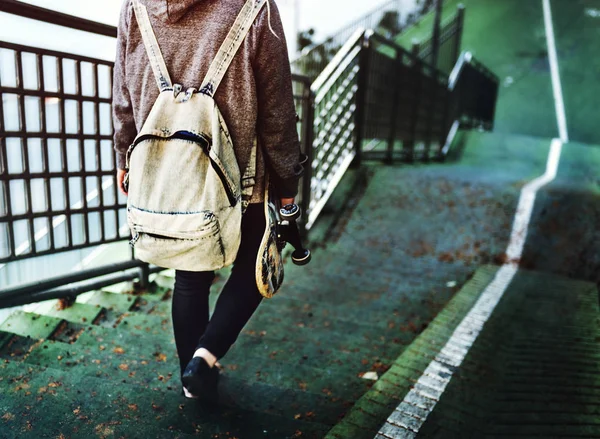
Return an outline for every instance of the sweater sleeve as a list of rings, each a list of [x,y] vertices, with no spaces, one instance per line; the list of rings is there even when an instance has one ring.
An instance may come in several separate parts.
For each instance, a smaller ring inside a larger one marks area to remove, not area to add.
[[[274,1],[270,3],[270,19],[266,5],[257,18],[256,50],[253,64],[257,90],[258,108],[258,116],[257,125],[258,139],[263,151],[270,177],[275,189],[280,197],[295,197],[298,192],[298,182],[304,170],[300,162],[300,145],[296,124],[296,115],[293,96],[291,70],[285,37],[280,15]],[[269,29],[269,20],[275,35]]]
[[[125,163],[126,153],[129,146],[134,140],[137,133],[131,100],[126,83],[126,52],[130,10],[129,6],[131,2],[129,0],[125,0],[122,7],[118,26],[118,30],[116,56],[113,74],[113,103],[114,147],[117,159],[117,167],[120,169],[125,169]]]

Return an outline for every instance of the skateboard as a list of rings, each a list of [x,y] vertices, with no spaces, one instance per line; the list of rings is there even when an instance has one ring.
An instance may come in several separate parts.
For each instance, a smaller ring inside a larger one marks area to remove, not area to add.
[[[265,178],[265,196],[264,211],[266,224],[256,262],[256,283],[261,294],[266,298],[271,298],[280,289],[284,279],[284,268],[282,252],[288,241],[296,248],[292,254],[292,262],[297,265],[306,265],[311,259],[311,252],[303,247],[296,222],[301,213],[299,207],[295,204],[291,204],[281,207],[279,200],[270,187],[268,173]]]

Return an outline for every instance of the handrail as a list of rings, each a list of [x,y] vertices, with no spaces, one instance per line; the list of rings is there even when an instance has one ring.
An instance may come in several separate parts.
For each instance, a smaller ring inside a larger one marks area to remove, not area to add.
[[[117,38],[117,27],[85,19],[45,8],[40,7],[16,0],[0,0],[0,11],[52,24],[92,33]]]
[[[370,40],[374,40],[379,42],[388,46],[409,59],[413,62],[418,63],[426,67],[436,74],[437,77],[442,78],[447,78],[447,75],[443,71],[436,67],[428,63],[417,55],[409,51],[394,41],[386,39],[386,38],[378,34],[373,32],[369,37]]]
[[[485,75],[491,79],[495,82],[499,82],[499,77],[490,70],[484,65],[473,57],[472,53],[468,51],[463,51],[460,56],[449,77],[449,90],[454,90],[459,77],[462,71],[466,64],[469,64],[476,68],[477,70]]]
[[[467,52],[462,52],[459,58],[451,72],[449,78],[449,87],[448,85],[449,90],[454,90],[458,80],[459,76],[463,69],[466,63],[470,62],[472,58],[471,52],[465,51]]]
[[[336,54],[332,60],[328,63],[326,67],[319,75],[312,84],[311,89],[316,93],[320,92],[322,87],[348,54],[365,35],[365,29],[359,28],[354,33]]]

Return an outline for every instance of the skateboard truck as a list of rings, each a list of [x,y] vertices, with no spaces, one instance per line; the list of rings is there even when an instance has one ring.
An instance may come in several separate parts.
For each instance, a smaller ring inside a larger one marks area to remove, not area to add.
[[[296,265],[305,265],[309,263],[311,259],[311,252],[303,247],[296,220],[300,217],[301,211],[297,204],[288,204],[280,208],[279,213],[281,220],[279,237],[284,247],[286,242],[289,242],[294,248],[292,255],[292,262]]]

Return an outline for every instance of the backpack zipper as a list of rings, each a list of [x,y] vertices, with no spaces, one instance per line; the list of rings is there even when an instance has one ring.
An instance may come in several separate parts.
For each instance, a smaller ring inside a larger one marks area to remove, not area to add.
[[[179,131],[168,137],[167,138],[155,135],[149,134],[144,135],[136,139],[134,143],[130,147],[127,155],[130,157],[135,147],[136,146],[143,141],[149,139],[175,139],[188,140],[197,143],[202,147],[209,159],[211,166],[221,181],[231,206],[232,208],[236,205],[238,200],[228,182],[227,178],[219,165],[210,155],[211,143],[209,139],[202,135],[183,131]]]

